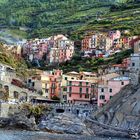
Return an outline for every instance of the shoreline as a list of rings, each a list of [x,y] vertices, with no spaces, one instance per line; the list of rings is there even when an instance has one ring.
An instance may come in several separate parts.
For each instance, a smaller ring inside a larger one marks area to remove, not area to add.
[[[0,134],[4,134],[4,135],[6,134],[8,138],[9,134],[11,137],[11,135],[17,137],[26,135],[27,139],[28,140],[28,136],[30,138],[31,136],[31,139],[30,140],[34,139],[34,140],[130,140],[127,138],[122,138],[112,137],[92,136],[79,135],[65,134],[54,134],[46,132],[40,131],[31,131],[21,130],[23,131],[19,130],[13,130],[1,129],[0,127]],[[36,138],[38,137],[41,139],[35,139]],[[5,139],[0,139],[1,140],[7,140]],[[13,139],[7,139],[10,140],[15,140]],[[20,140],[22,140],[21,138]]]

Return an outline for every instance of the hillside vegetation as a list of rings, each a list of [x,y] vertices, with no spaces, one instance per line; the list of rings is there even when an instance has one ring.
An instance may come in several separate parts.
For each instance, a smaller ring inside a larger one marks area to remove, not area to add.
[[[79,38],[83,35],[83,32],[90,30],[100,30],[104,31],[104,29],[117,29],[115,28],[124,29],[129,29],[134,32],[139,33],[137,25],[139,24],[139,18],[140,18],[138,13],[140,9],[140,4],[134,0],[75,0],[64,0],[66,1],[58,0],[20,0],[6,0],[4,1],[0,0],[0,14],[0,27],[6,27],[14,29],[20,27],[27,27],[31,30],[28,37],[43,37],[58,33],[66,33],[74,38],[74,39]],[[116,9],[116,11],[111,10],[111,8]],[[134,1],[130,3],[129,1]]]
[[[0,43],[0,63],[8,65],[14,68],[15,68],[16,71],[18,76],[25,78],[29,73],[28,74],[26,62],[25,63],[24,59],[20,58],[22,59],[19,59],[12,54],[8,51],[5,50],[2,43],[1,45]]]
[[[100,68],[105,68],[109,66],[109,65],[116,64],[121,64],[123,59],[129,57],[132,52],[133,54],[133,50],[129,49],[131,50],[126,50],[119,53],[115,54],[108,58],[84,58],[80,56],[81,55],[77,53],[72,59],[71,61],[68,61],[64,63],[57,65],[46,66],[44,67],[43,65],[41,69],[43,70],[47,70],[56,69],[58,68],[63,70],[64,72],[65,73],[73,71],[77,71],[78,72],[83,71],[87,71],[92,72],[90,71],[98,72],[96,71]]]

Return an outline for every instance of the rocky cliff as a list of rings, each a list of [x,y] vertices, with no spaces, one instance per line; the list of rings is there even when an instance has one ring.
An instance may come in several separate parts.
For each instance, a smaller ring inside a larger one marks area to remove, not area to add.
[[[105,124],[110,124],[114,126],[119,127],[126,129],[139,129],[140,127],[140,86],[136,86],[128,85],[120,92],[116,95],[110,103],[106,105],[103,109],[98,111],[94,116],[97,120]]]

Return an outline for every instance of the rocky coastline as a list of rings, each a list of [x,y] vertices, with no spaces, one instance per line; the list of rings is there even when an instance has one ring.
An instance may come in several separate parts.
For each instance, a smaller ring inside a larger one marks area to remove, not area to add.
[[[133,138],[138,139],[140,134],[139,129],[137,132],[132,130],[123,129],[123,128],[103,123],[103,122],[97,120],[91,116],[86,116],[85,118],[81,118],[78,116],[74,114],[66,112],[60,113],[54,112],[54,110],[48,106],[44,105],[43,105],[21,104],[23,105],[15,106],[10,106],[9,108],[9,112],[7,117],[0,118],[0,129],[15,130],[38,131],[45,132],[52,134],[60,134],[64,135],[67,134],[71,134],[77,136],[77,135],[86,136],[95,136],[125,138],[130,139],[128,138]]]
[[[6,130],[4,129],[11,130],[19,130],[36,131],[40,131],[49,133],[54,134],[69,134],[76,135],[91,136],[110,137],[129,138],[127,139],[132,138],[137,139],[139,138],[138,134],[132,133],[129,131],[124,131],[117,129],[110,128],[109,126],[101,124],[88,118],[83,121],[79,118],[74,115],[67,113],[58,114],[54,114],[50,113],[46,118],[42,120],[37,124],[35,121],[35,117],[33,116],[29,118],[24,114],[14,114],[12,117],[8,118],[0,118],[0,128]],[[89,122],[91,126],[91,120],[92,122],[92,130],[90,126],[89,128]]]

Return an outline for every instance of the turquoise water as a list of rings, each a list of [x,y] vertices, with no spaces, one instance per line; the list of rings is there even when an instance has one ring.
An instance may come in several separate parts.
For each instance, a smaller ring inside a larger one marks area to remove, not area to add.
[[[127,140],[129,139],[113,138],[105,138],[86,136],[82,136],[66,135],[50,134],[43,132],[34,132],[24,131],[20,131],[4,130],[0,130],[0,140]]]

